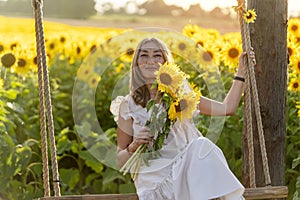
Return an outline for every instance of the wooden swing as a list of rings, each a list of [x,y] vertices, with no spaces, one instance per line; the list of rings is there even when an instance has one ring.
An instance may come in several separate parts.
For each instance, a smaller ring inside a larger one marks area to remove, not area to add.
[[[36,40],[37,59],[38,67],[38,76],[40,103],[40,113],[41,133],[42,147],[43,169],[43,175],[44,197],[38,199],[43,200],[123,200],[138,200],[137,194],[110,194],[88,195],[77,195],[61,196],[60,192],[58,166],[56,156],[56,150],[54,132],[52,109],[50,91],[48,71],[46,60],[46,55],[44,35],[42,6],[44,0],[32,0],[32,4],[34,11],[35,22]],[[246,59],[246,77],[245,108],[247,127],[247,139],[249,152],[250,184],[250,188],[245,188],[244,196],[247,200],[254,199],[264,199],[283,198],[287,197],[288,189],[286,186],[271,186],[268,162],[266,151],[260,111],[259,103],[254,70],[254,64],[248,59]],[[263,166],[265,178],[265,187],[256,187],[255,178],[254,153],[251,108],[251,102],[254,102],[255,114],[256,115]],[[243,11],[245,7],[245,0],[238,0],[238,6],[235,8],[239,16],[243,46],[243,50],[249,54],[251,45],[248,25],[243,19]],[[53,185],[54,197],[50,197],[49,172],[48,165],[47,132],[47,121],[48,123],[48,127],[50,146],[53,180]],[[251,101],[251,95],[252,93],[253,101]]]

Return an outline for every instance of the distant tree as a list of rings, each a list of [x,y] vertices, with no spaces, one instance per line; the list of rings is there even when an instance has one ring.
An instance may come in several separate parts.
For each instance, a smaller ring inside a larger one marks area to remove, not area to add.
[[[10,15],[23,15],[27,16],[32,15],[32,5],[31,0],[10,0],[6,1],[0,1],[0,12],[3,13]]]
[[[48,1],[43,1],[43,7],[44,15],[47,16],[55,17],[78,18],[83,19],[88,18],[93,15],[97,13],[95,8],[95,4],[96,4],[94,0],[50,0]],[[32,15],[33,11],[32,4],[32,0],[9,0],[4,2],[0,2],[0,12],[5,13],[11,15]]]
[[[221,18],[228,17],[228,15],[224,13],[220,7],[215,7],[210,13],[210,15],[217,18]]]
[[[203,10],[201,6],[199,5],[201,4],[193,4],[195,5],[191,5],[188,10],[183,14],[186,16],[202,17],[208,14],[207,13],[207,12]]]
[[[48,1],[44,1],[44,10],[45,16],[59,17],[70,18],[85,19],[90,17],[96,14],[97,12],[95,8],[95,4],[96,4],[94,0],[52,0]]]
[[[146,15],[170,15],[172,14],[169,6],[166,5],[163,0],[151,0],[147,1],[140,6],[140,8],[142,8],[146,10]]]

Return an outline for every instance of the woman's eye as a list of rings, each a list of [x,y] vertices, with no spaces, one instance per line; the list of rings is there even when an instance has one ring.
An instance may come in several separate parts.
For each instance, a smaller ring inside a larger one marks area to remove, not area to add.
[[[144,54],[141,54],[140,57],[146,57],[148,55]]]
[[[158,58],[163,56],[161,54],[157,54],[153,56],[156,57]]]

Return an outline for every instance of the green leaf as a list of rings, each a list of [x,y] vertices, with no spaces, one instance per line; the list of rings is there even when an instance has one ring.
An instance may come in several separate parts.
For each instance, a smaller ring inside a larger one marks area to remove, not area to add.
[[[293,200],[299,200],[300,198],[300,176],[298,176],[296,184],[296,190],[293,196]]]
[[[77,169],[71,168],[73,169],[67,169],[63,168],[59,170],[60,178],[63,183],[69,186],[70,189],[74,189],[77,184],[79,181],[80,173],[79,175],[79,170]]]
[[[127,183],[125,184],[121,184],[119,185],[119,189],[120,193],[134,193],[136,192],[135,187],[133,183]]]
[[[294,159],[292,165],[292,169],[295,169],[300,163],[300,155],[298,158]]]
[[[58,141],[56,147],[57,145],[57,154],[62,154],[67,151],[71,150],[72,146],[72,142],[65,136],[61,138]]]
[[[114,180],[119,179],[125,181],[125,177],[118,171],[110,168],[106,168],[106,169],[103,173],[103,185],[106,185],[114,181]]]
[[[149,100],[146,106],[147,112],[152,108],[154,104],[154,100],[152,99],[150,100]]]
[[[7,90],[4,94],[5,97],[12,100],[15,100],[18,94],[18,91],[11,89],[9,90]]]
[[[102,163],[98,160],[90,153],[87,151],[80,151],[79,153],[79,157],[83,159],[84,160],[85,160],[86,165],[92,168],[95,172],[100,173],[103,171],[104,167]]]
[[[27,166],[30,161],[32,154],[31,148],[27,146],[19,146],[16,148],[16,152],[18,156],[18,165],[19,165],[21,170],[25,170]]]

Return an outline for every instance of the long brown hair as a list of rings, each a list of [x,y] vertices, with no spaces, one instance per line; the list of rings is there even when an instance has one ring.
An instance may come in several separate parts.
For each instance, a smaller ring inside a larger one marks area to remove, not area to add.
[[[161,40],[157,38],[144,38],[138,45],[134,54],[133,60],[131,66],[130,90],[132,96],[135,102],[145,108],[147,103],[150,99],[150,93],[148,89],[147,84],[138,66],[138,62],[137,61],[142,48],[145,43],[151,42],[155,43],[162,53],[163,54],[164,62],[173,62],[173,58],[171,53],[164,42]]]

